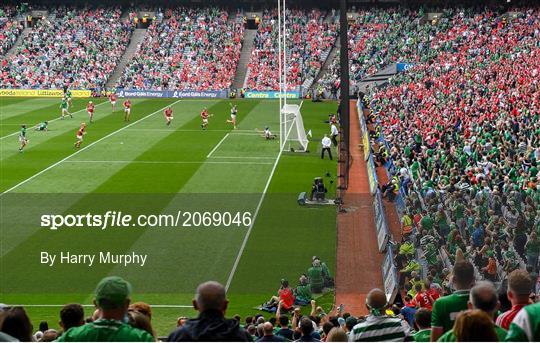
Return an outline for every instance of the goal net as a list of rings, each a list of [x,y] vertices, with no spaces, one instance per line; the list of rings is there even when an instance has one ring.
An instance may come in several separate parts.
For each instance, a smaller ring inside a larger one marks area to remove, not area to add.
[[[300,106],[295,104],[284,104],[281,111],[282,121],[282,127],[280,131],[281,134],[282,150],[286,150],[303,152],[307,151],[308,145],[308,139],[304,127],[302,116],[300,110]]]

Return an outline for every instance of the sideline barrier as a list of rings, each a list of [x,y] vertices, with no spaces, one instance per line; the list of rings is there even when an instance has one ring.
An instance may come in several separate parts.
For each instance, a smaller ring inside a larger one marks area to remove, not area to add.
[[[124,98],[128,97],[131,98],[228,98],[228,90],[208,91],[180,90],[145,90],[123,89],[117,89],[116,93],[119,97]]]
[[[399,191],[394,200],[394,204],[401,224],[402,219],[407,210],[405,204],[405,200],[407,196],[406,188],[404,186],[400,181],[399,187]],[[422,277],[426,277],[428,267],[426,262],[423,256],[423,252],[422,247],[415,243],[416,251],[415,259],[421,266]],[[396,173],[399,172],[396,167],[393,160],[390,157],[384,167],[389,179],[392,177],[392,173]],[[384,144],[385,148],[390,152],[390,145],[386,140],[382,131],[378,140],[379,144]],[[416,229],[414,229],[411,236],[410,241],[415,242],[416,240],[416,236],[417,234]],[[372,100],[369,107],[373,112],[375,107],[376,101]],[[377,119],[377,124],[380,124],[380,119]],[[414,190],[410,189],[409,192]]]
[[[271,99],[279,99],[280,97],[280,92],[278,91],[246,91],[245,94],[245,98]],[[286,94],[286,98],[291,99],[297,99],[301,98],[300,91],[287,91]]]
[[[370,153],[369,158],[367,162],[367,168],[368,180],[370,187],[370,191],[372,195],[375,195],[378,189],[378,183],[376,173],[375,165],[374,164],[373,157]]]
[[[381,191],[377,190],[374,199],[373,203],[375,215],[375,219],[377,234],[378,247],[380,252],[384,252],[387,248],[390,236],[389,229],[387,223],[383,205],[382,197],[380,192]]]
[[[357,101],[357,107],[360,125],[361,129],[364,148],[364,157],[366,161],[368,178],[370,189],[371,194],[374,195],[376,194],[378,181],[371,151],[371,147],[369,137],[369,132],[363,113],[364,108],[359,98]]]
[[[388,303],[393,303],[399,291],[397,271],[393,263],[394,259],[392,249],[388,248],[383,263],[382,268],[382,272],[384,285],[384,289]]]
[[[357,103],[359,119],[363,137],[365,153],[367,156],[367,170],[371,193],[374,195],[373,202],[375,217],[375,221],[378,246],[380,252],[385,252],[384,260],[382,266],[382,272],[384,289],[388,303],[392,303],[399,292],[399,287],[398,272],[394,262],[392,247],[389,242],[390,238],[390,234],[384,208],[382,197],[379,189],[374,162],[369,139],[369,131],[365,120],[363,111],[364,107],[360,98]]]
[[[371,156],[370,151],[370,146],[369,137],[367,133],[364,133],[363,135],[363,139],[364,157],[366,161],[369,160],[370,156]]]
[[[0,97],[40,97],[63,98],[64,94],[63,90],[57,89],[46,90],[32,89],[0,89]],[[86,98],[91,97],[91,90],[71,90],[72,96],[74,98]]]

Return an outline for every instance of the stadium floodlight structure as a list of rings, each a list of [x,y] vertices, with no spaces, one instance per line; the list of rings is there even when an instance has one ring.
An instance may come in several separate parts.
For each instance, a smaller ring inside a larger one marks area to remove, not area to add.
[[[288,69],[287,60],[287,35],[286,12],[286,0],[278,0],[278,61],[279,83],[279,97],[280,119],[280,151],[289,150],[289,151],[306,152],[308,147],[308,140],[303,123],[301,112],[301,106],[297,104],[287,104],[287,73]]]

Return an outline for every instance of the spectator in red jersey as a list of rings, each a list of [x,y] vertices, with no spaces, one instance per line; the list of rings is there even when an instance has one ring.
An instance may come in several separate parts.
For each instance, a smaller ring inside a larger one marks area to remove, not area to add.
[[[499,315],[496,320],[496,324],[504,329],[508,330],[513,319],[521,309],[531,303],[529,297],[532,286],[532,281],[528,273],[524,270],[518,270],[520,269],[512,271],[508,277],[508,287],[507,296],[512,305],[511,309]]]
[[[295,298],[293,291],[289,286],[289,282],[285,279],[281,279],[281,285],[278,291],[278,296],[274,296],[265,304],[263,304],[263,308],[269,310],[273,312],[275,308],[277,308],[278,304],[281,303],[281,309],[285,312],[289,311],[293,308],[294,304]]]
[[[427,292],[422,290],[422,285],[420,284],[415,284],[414,289],[415,287],[416,294],[413,299],[413,303],[419,308],[425,308],[431,311],[434,301],[431,297]]]

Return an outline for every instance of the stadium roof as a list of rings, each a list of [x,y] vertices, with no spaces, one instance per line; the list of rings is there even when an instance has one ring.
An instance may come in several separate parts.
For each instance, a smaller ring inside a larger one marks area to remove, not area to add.
[[[197,6],[203,6],[216,5],[228,7],[238,7],[255,10],[261,8],[276,6],[277,2],[276,0],[201,0],[170,0],[166,1],[152,0],[102,0],[98,1],[80,0],[28,0],[24,2],[31,4],[50,5],[58,4],[77,5],[117,5],[128,6],[132,5],[149,6],[158,6],[165,7],[182,5]],[[535,0],[347,0],[349,6],[363,7],[366,6],[393,6],[398,5],[413,6],[417,6],[421,5],[431,7],[467,5],[470,6],[487,5],[494,6],[502,6],[531,5],[537,3]],[[340,0],[319,0],[315,2],[312,0],[289,0],[286,5],[293,7],[314,7],[314,3],[319,8],[331,7],[338,8]],[[20,4],[22,1],[7,0],[8,3]]]

